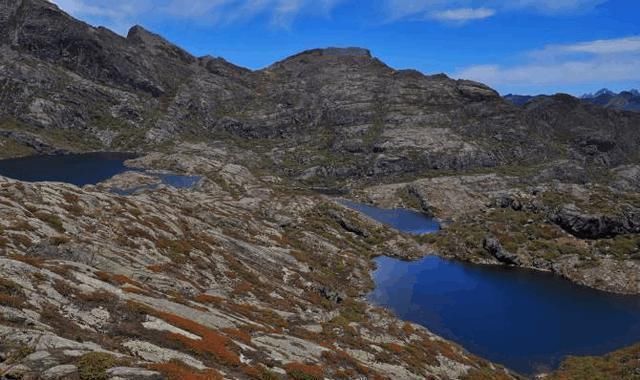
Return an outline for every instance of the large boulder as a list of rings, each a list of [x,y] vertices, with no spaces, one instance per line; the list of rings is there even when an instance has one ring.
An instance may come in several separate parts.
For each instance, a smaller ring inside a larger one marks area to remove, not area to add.
[[[501,244],[498,239],[493,236],[489,235],[484,238],[483,245],[484,249],[501,262],[511,265],[520,265],[521,263],[519,256],[506,250]]]
[[[640,233],[640,209],[630,206],[625,207],[621,213],[612,215],[596,214],[590,214],[582,211],[574,205],[565,205],[556,210],[551,216],[551,220],[566,231],[579,238],[588,239],[592,239],[611,238],[621,234],[636,233]]]

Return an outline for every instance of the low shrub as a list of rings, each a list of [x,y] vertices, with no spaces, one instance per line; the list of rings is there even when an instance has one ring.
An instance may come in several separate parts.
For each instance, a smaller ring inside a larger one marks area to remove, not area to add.
[[[118,301],[118,297],[110,292],[103,290],[99,290],[89,293],[78,293],[77,297],[79,301],[90,304],[98,304],[107,305],[112,304]]]
[[[18,309],[22,308],[23,304],[24,306],[25,301],[24,297],[18,296],[13,296],[4,294],[0,294],[0,305],[11,307]]]
[[[18,284],[11,280],[6,278],[0,278],[0,305],[16,308],[21,308],[26,301],[22,289]]]
[[[21,234],[12,234],[10,238],[12,240],[13,240],[14,244],[21,246],[25,248],[29,248],[33,246],[33,242],[27,235]]]
[[[250,333],[244,330],[238,329],[228,328],[227,328],[220,330],[223,332],[228,336],[242,343],[247,344],[251,344],[252,337],[251,337]]]
[[[99,352],[91,352],[80,357],[76,363],[78,368],[79,376],[81,380],[107,380],[109,377],[105,371],[113,367],[118,364],[118,360],[111,354]]]
[[[228,348],[232,345],[231,339],[209,328],[191,320],[169,313],[163,312],[140,305],[140,307],[148,313],[167,322],[168,323],[197,335],[202,339],[192,339],[180,334],[174,333],[168,333],[167,338],[182,345],[195,353],[202,355],[211,355],[215,360],[221,364],[231,366],[239,366],[241,363],[239,355]]]
[[[65,229],[62,220],[56,215],[51,214],[43,212],[37,212],[35,215],[36,217],[46,223],[51,227],[57,231],[61,233],[65,233]]]
[[[60,236],[51,237],[49,240],[50,244],[54,246],[58,246],[69,243],[71,241],[70,237],[69,237],[65,235],[58,235]]]
[[[15,254],[9,256],[10,259],[22,262],[30,265],[37,268],[42,268],[43,264],[45,263],[45,259],[35,256],[31,256]]]
[[[166,376],[168,380],[222,380],[223,378],[217,371],[210,369],[203,371],[199,371],[186,365],[179,361],[170,361],[172,362],[165,363],[153,364],[148,367],[151,369],[160,372]]]
[[[616,351],[601,357],[569,357],[561,364],[560,369],[548,376],[548,380],[605,380],[609,379],[626,380],[635,380],[639,378],[638,368],[640,368],[640,343],[636,345]]]
[[[289,363],[284,367],[288,376],[292,379],[297,380],[320,380],[324,379],[324,371],[321,367],[317,365],[313,365],[302,363]]]
[[[8,229],[16,231],[34,231],[35,229],[34,227],[30,225],[27,221],[23,220],[19,220],[21,221],[15,221]]]

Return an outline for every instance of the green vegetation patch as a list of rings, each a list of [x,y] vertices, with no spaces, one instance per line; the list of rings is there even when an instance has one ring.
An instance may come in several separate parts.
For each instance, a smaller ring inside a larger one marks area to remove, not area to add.
[[[450,225],[441,233],[426,237],[418,238],[423,242],[431,243],[443,254],[471,260],[475,257],[485,257],[490,254],[483,248],[484,238],[488,235],[492,235],[498,238],[503,247],[510,252],[522,254],[532,257],[537,257],[552,261],[563,255],[577,255],[586,259],[592,257],[594,253],[591,244],[567,235],[557,226],[548,222],[544,215],[528,211],[516,211],[510,208],[492,210],[486,214],[473,216],[456,221]]]
[[[608,380],[612,379],[623,380],[635,380],[640,379],[640,344],[617,351],[602,357],[570,357],[563,362],[559,370],[547,377],[548,380]]]
[[[34,154],[35,150],[25,145],[15,141],[15,140],[3,137],[0,137],[0,159],[5,159],[19,157],[28,156]]]
[[[84,355],[78,359],[77,363],[79,374],[81,380],[107,380],[109,377],[105,371],[118,365],[118,359],[111,354],[99,352],[92,352]]]

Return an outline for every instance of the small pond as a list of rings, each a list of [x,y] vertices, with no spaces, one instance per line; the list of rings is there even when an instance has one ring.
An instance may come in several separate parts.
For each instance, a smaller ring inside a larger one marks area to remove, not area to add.
[[[598,355],[640,342],[640,297],[611,294],[576,285],[550,273],[497,266],[481,266],[429,256],[418,261],[410,262],[384,257],[376,259],[377,268],[373,275],[376,287],[369,297],[372,302],[390,308],[401,318],[423,325],[435,333],[460,344],[471,352],[525,374],[533,374],[556,368],[566,355]],[[419,218],[414,212],[403,210],[384,210],[373,207],[347,203],[351,207],[406,232],[416,233],[433,232],[432,220],[424,221],[424,229],[414,224]],[[429,218],[420,214],[423,220]]]
[[[358,211],[382,223],[404,232],[415,234],[423,234],[436,232],[440,230],[440,226],[438,222],[422,213],[403,209],[385,209],[351,201],[345,200],[339,202],[348,207]]]

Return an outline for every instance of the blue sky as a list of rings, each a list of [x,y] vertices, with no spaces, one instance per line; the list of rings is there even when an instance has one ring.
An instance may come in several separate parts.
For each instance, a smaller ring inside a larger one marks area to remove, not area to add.
[[[578,95],[605,87],[616,90],[640,87],[640,1],[632,0],[188,0],[52,0],[64,10],[93,25],[104,25],[124,35],[130,26],[138,24],[160,34],[194,54],[220,56],[238,65],[257,69],[306,49],[331,46],[356,46],[369,48],[374,55],[394,68],[414,68],[428,74],[443,72],[453,77],[477,80],[488,84],[505,94],[510,92],[528,94],[566,92]]]

